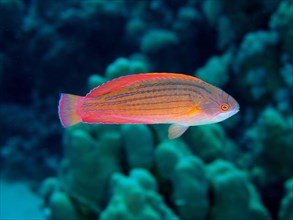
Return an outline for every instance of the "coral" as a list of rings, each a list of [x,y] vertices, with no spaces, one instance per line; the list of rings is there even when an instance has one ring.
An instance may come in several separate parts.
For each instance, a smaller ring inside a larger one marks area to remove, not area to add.
[[[88,87],[90,90],[93,89],[98,86],[106,82],[107,81],[106,78],[101,76],[97,74],[92,74],[89,78],[87,83]]]
[[[24,14],[24,5],[22,1],[18,0],[0,0],[0,26],[2,27],[0,30],[0,35],[1,47],[5,47],[10,43],[6,41],[7,37],[14,38],[19,34],[21,28],[22,20],[21,20]],[[6,44],[2,44],[5,40]]]
[[[222,8],[220,1],[211,0],[205,0],[202,6],[204,8],[202,9],[207,19],[208,23],[211,23],[209,24],[214,25],[217,21],[218,18],[221,11],[221,6]]]
[[[43,206],[45,207],[43,211],[47,219],[62,220],[76,220],[80,217],[77,210],[76,211],[75,205],[72,201],[69,195],[62,191],[59,180],[58,179],[53,177],[48,177],[42,184],[40,191],[40,195],[44,198],[44,202]]]
[[[224,15],[220,16],[222,9],[223,11],[223,7],[220,1],[211,0],[207,0],[203,2],[202,8],[203,12],[206,17],[208,23],[212,26],[216,26],[218,36],[218,40],[217,47],[222,49],[226,47],[231,41],[235,40],[236,35],[235,30],[231,29],[232,25],[233,25],[231,20],[228,16],[230,15]]]
[[[293,62],[293,45],[292,41],[293,37],[293,29],[292,25],[293,21],[293,2],[289,0],[284,0],[286,1],[281,1],[278,8],[275,13],[271,17],[269,25],[270,25],[271,29],[278,31],[280,36],[283,50],[289,54],[291,62]]]
[[[181,219],[186,220],[196,219],[201,220],[206,218],[208,211],[208,199],[207,195],[208,191],[208,185],[203,162],[198,158],[192,155],[185,144],[180,141],[164,141],[158,145],[156,152],[156,161],[160,174],[171,182],[172,186],[172,194],[171,199]]]
[[[56,191],[51,195],[50,199],[49,204],[51,211],[52,215],[49,217],[55,220],[78,220],[79,218],[74,206],[70,200],[70,199],[67,194],[63,193],[65,192]]]
[[[279,2],[278,0],[265,1],[259,0],[251,2],[240,0],[242,1],[233,2],[226,0],[205,0],[201,6],[204,14],[207,20],[207,23],[215,28],[217,32],[217,45],[219,49],[224,49],[233,44],[249,31],[261,26],[265,22],[264,17],[265,15],[273,12]],[[264,11],[256,10],[259,8],[264,8]]]
[[[217,160],[208,166],[207,170],[207,174],[211,182],[211,192],[214,199],[214,204],[211,209],[210,214],[211,219],[215,220],[219,219],[227,219],[225,220],[233,219],[237,219],[242,220],[249,219],[249,193],[246,180],[242,174],[235,169],[232,165],[228,163],[223,161]]]
[[[65,138],[65,155],[60,167],[60,184],[66,193],[75,198],[79,201],[83,202],[97,211],[99,211],[100,207],[104,202],[106,190],[111,176],[114,172],[119,172],[121,168],[119,163],[120,159],[121,143],[121,135],[110,127],[100,126],[99,125],[87,128],[82,125],[77,125],[67,130]]]
[[[92,89],[100,85],[109,80],[120,77],[126,75],[142,73],[149,72],[149,65],[147,59],[144,55],[140,54],[134,54],[129,58],[122,57],[118,58],[107,66],[105,72],[105,76],[102,76],[97,74],[93,74],[89,77],[88,82],[88,86],[91,90]]]
[[[117,58],[114,62],[109,65],[106,70],[106,76],[108,79],[112,79],[125,75],[141,73],[148,72],[148,65],[142,60],[132,60],[121,57],[122,58]]]
[[[231,28],[233,21],[226,16],[220,16],[218,19],[218,28],[217,26],[218,37],[217,48],[222,49],[227,47],[231,45],[231,41],[232,43],[237,37],[237,33],[233,30],[231,30]]]
[[[176,32],[180,41],[191,41],[195,39],[198,35],[199,30],[196,28],[192,28],[196,26],[200,26],[201,18],[200,12],[193,7],[184,6],[186,7],[181,7],[178,11],[176,16],[176,20],[174,21],[173,28]]]
[[[163,178],[170,179],[172,178],[175,167],[178,162],[187,156],[190,156],[190,151],[185,143],[180,140],[171,141],[169,140],[165,140],[160,143],[157,147],[155,153],[155,159],[157,168],[160,174]]]
[[[285,184],[285,194],[281,202],[280,211],[279,209],[278,218],[280,220],[289,220],[293,218],[293,178],[287,180]]]
[[[162,198],[156,191],[157,188],[156,181],[152,175],[148,171],[141,169],[135,169],[130,172],[129,177],[126,177],[121,174],[114,174],[112,177],[112,191],[113,195],[107,207],[101,214],[101,220],[135,220],[139,219],[158,220],[177,220],[179,219],[164,203]]]
[[[237,53],[235,63],[236,71],[240,71],[238,70],[244,71],[253,67],[262,66],[267,67],[264,64],[265,61],[270,58],[271,55],[275,55],[277,53],[269,54],[268,55],[268,51],[274,52],[276,46],[279,41],[279,37],[277,33],[275,32],[261,31],[256,32],[248,33],[245,37],[241,44],[238,52]],[[268,69],[270,69],[269,66]]]
[[[240,87],[240,92],[243,92],[243,98],[250,100],[258,100],[263,99],[264,102],[271,97],[275,92],[277,88],[283,85],[283,81],[278,72],[280,68],[280,60],[278,57],[278,51],[279,35],[275,32],[259,31],[247,34],[241,44],[240,47],[235,56],[235,62],[233,63],[233,67],[234,71],[237,76],[242,76],[236,78],[236,82]]]
[[[257,122],[246,135],[248,135],[250,141],[249,145],[254,150],[250,153],[254,155],[255,167],[259,166],[263,170],[266,181],[266,185],[270,183],[270,180],[275,181],[274,179],[281,179],[288,178],[293,175],[293,171],[291,167],[292,154],[293,154],[292,140],[289,134],[292,133],[292,121],[288,120],[283,116],[279,112],[272,108],[265,109]],[[282,155],[282,157],[276,157],[276,155]],[[275,178],[270,178],[273,176]]]
[[[215,220],[220,220],[224,219],[228,220],[237,219],[242,220],[250,219],[271,220],[270,216],[266,209],[261,203],[252,184],[248,180],[244,173],[234,167],[231,163],[221,160],[217,160],[207,166],[207,175],[210,182],[211,188],[211,196],[213,199],[211,202],[211,207],[209,215],[210,219]]]
[[[182,220],[194,220],[192,219],[202,220],[206,219],[209,210],[208,191],[208,182],[206,176],[204,167],[204,163],[198,158],[193,156],[189,156],[182,159],[177,163],[172,176],[171,180],[173,189],[172,198],[173,202],[175,203],[175,207],[179,214]]]
[[[203,80],[216,86],[222,87],[226,85],[229,79],[229,74],[228,69],[230,65],[231,61],[232,55],[229,51],[221,56],[214,56],[210,58],[207,62],[204,67],[201,68],[196,71],[195,76]]]
[[[142,37],[147,30],[147,27],[144,21],[140,18],[135,18],[128,20],[128,21],[126,25],[126,32],[127,40],[129,43],[129,44],[138,46]]]
[[[179,41],[177,35],[173,32],[166,30],[159,29],[155,29],[149,31],[143,36],[140,47],[141,51],[145,53],[158,53],[166,49],[171,48],[179,43]]]
[[[249,182],[248,187],[250,198],[249,206],[250,210],[250,213],[251,219],[258,220],[269,220],[273,219],[267,208],[263,205],[262,200],[257,190],[253,184]]]
[[[124,146],[123,147],[125,150],[127,163],[130,169],[136,168],[140,168],[151,169],[153,164],[154,152],[155,148],[154,143],[153,136],[148,126],[144,125],[122,125],[121,131],[123,139]]]
[[[186,132],[184,136],[183,135],[183,140],[187,143],[193,153],[194,154],[199,157],[206,162],[209,162],[217,158],[224,158],[228,159],[233,153],[236,149],[234,143],[226,137],[225,131],[221,125],[217,124],[210,124],[212,125],[198,126],[190,127]]]
[[[281,70],[281,74],[285,83],[289,88],[293,88],[293,64],[291,63],[285,63],[282,69]]]

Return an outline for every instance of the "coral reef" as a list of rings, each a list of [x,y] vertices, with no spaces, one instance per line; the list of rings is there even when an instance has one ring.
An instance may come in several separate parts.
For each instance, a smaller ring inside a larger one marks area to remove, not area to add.
[[[199,127],[191,127],[186,133],[183,139],[188,145],[190,149],[193,153],[201,158],[206,162],[210,162],[214,160],[219,158],[223,158],[232,160],[237,154],[237,147],[233,141],[226,137],[225,131],[221,125],[215,124],[208,125]]]
[[[111,163],[107,162],[107,154],[102,154],[105,158],[99,159],[94,151],[101,153],[101,144],[91,144],[97,146],[97,150],[89,149],[89,137],[85,131],[81,132],[80,127],[73,130],[70,138],[73,146],[68,149],[67,155],[62,164],[71,158],[66,168],[61,167],[61,173],[58,180],[50,178],[44,182],[42,193],[47,202],[46,206],[52,219],[57,220],[62,219],[62,216],[72,216],[78,219],[86,215],[86,219],[94,219],[96,215],[103,219],[181,219],[185,220],[198,219],[206,219],[208,215],[210,219],[234,219],[240,216],[244,219],[271,219],[269,212],[263,205],[257,191],[244,172],[240,171],[229,162],[222,160],[216,160],[206,166],[199,157],[194,156],[185,143],[179,140],[175,141],[163,141],[157,146],[154,163],[156,171],[154,176],[146,169],[131,167],[132,162],[125,158],[128,154],[117,159],[115,167],[121,166],[125,160],[129,164],[123,165],[130,168],[129,177],[113,171]],[[175,213],[167,206],[162,197],[158,193],[161,189],[167,202],[174,209]],[[107,169],[98,164],[103,160],[103,164],[107,164]],[[103,145],[109,148],[106,152],[112,152],[110,145]],[[106,195],[110,195],[109,199],[102,201]],[[89,127],[85,130],[89,133],[93,132]],[[68,174],[62,174],[62,169],[65,169]],[[107,171],[113,175],[102,175]],[[144,130],[146,135],[150,131]],[[112,137],[116,137],[113,130]],[[121,142],[125,145],[130,143]],[[80,143],[80,147],[75,146]],[[233,209],[228,208],[233,205]],[[103,134],[112,134],[108,132]],[[98,158],[97,162],[94,158]]]
[[[282,40],[281,42],[283,51],[287,52],[289,55],[292,63],[293,57],[293,45],[292,41],[293,35],[293,29],[291,23],[292,25],[293,19],[293,2],[289,0],[285,0],[287,1],[281,1],[276,11],[272,16],[269,24],[271,28],[272,29],[278,31],[280,36]]]
[[[271,219],[269,213],[262,204],[258,197],[256,192],[252,184],[248,180],[244,173],[238,170],[231,164],[225,161],[220,160],[216,160],[207,167],[207,174],[211,184],[211,194],[214,199],[213,204],[211,208],[210,214],[210,219],[220,220],[223,219],[237,219],[241,220],[250,219]]]
[[[132,60],[121,57],[122,58],[117,58],[114,62],[109,65],[106,70],[106,76],[108,79],[112,79],[125,75],[148,72],[148,67],[147,63],[143,60],[142,59],[138,59],[134,57]]]
[[[293,196],[292,192],[293,186],[293,180],[291,177],[285,184],[285,194],[282,200],[280,209],[278,215],[279,219],[282,220],[288,220],[293,218]]]
[[[255,167],[261,168],[263,177],[265,176],[266,181],[262,184],[268,184],[272,181],[276,181],[276,179],[285,179],[289,178],[293,175],[293,171],[291,167],[292,153],[292,137],[286,134],[292,134],[292,121],[285,118],[279,112],[272,108],[266,108],[263,112],[259,119],[253,127],[248,131],[246,135],[250,142],[249,144],[252,149],[250,152],[253,158],[253,162],[251,161]],[[282,160],[278,159],[275,155],[282,155]]]
[[[256,0],[252,1],[202,0],[86,0],[82,1],[18,0],[0,0],[0,170],[6,180],[24,181],[36,191],[43,181],[40,194],[44,201],[43,211],[46,218],[51,220],[142,219],[180,219],[184,220],[219,219],[257,219],[266,220],[275,219],[286,220],[292,218],[292,176],[293,92],[293,0]],[[192,127],[178,140],[166,140],[167,125],[91,125],[81,124],[65,129],[60,126],[57,115],[58,93],[63,92],[82,95],[108,80],[125,75],[144,72],[177,72],[196,76],[225,90],[239,101],[241,111],[236,116],[220,124]]]
[[[126,158],[129,169],[140,168],[151,169],[153,164],[153,160],[155,151],[154,139],[150,129],[145,125],[122,125],[121,132],[123,139],[124,147],[124,151],[126,155]]]
[[[121,150],[121,135],[110,127],[105,128],[100,126],[96,126],[88,131],[86,131],[78,126],[78,125],[69,129],[65,137],[65,156],[61,163],[60,174],[60,178],[62,187],[66,192],[80,201],[86,203],[91,207],[98,212],[107,194],[107,186],[112,174],[121,170],[120,163],[119,165]]]
[[[165,205],[161,196],[157,192],[157,185],[153,176],[145,170],[141,169],[133,169],[130,173],[129,178],[126,177],[120,174],[114,174],[112,177],[112,187],[113,195],[110,202],[108,206],[101,214],[101,219],[104,220],[110,219],[133,220],[139,219],[160,220],[179,220],[179,218]]]
[[[203,80],[212,84],[220,87],[224,87],[227,83],[229,79],[229,74],[228,70],[231,60],[231,52],[228,51],[228,52],[224,54],[221,56],[217,56],[211,57],[205,65],[204,67],[200,68],[196,71],[195,76]]]

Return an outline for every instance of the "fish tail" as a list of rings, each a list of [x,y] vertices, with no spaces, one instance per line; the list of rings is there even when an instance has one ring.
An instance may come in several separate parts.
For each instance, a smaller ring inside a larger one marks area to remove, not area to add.
[[[82,119],[79,113],[79,104],[82,98],[84,97],[68,94],[64,94],[62,93],[60,97],[58,110],[59,116],[59,118],[63,126],[66,127],[76,124],[82,121]]]

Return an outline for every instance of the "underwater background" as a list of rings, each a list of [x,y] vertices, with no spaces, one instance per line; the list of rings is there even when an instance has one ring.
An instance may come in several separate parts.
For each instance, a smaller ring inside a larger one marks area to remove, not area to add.
[[[208,220],[293,220],[293,214],[293,62],[293,0],[77,0],[0,0],[0,175],[0,220]],[[57,111],[59,94],[63,92],[84,95],[91,89],[108,80],[124,75],[146,72],[177,72],[195,76],[223,89],[238,101],[241,111],[223,123],[192,127],[179,139],[167,140],[167,125],[96,125],[80,124],[64,129],[60,124]]]

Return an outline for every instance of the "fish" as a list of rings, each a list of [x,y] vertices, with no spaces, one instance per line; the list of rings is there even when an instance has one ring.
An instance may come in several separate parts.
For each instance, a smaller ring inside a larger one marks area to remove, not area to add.
[[[193,76],[176,73],[143,73],[124,76],[111,80],[93,89],[85,96],[81,96],[63,93],[61,93],[58,110],[60,121],[64,127],[72,126],[80,122],[92,124],[171,124],[168,130],[168,139],[174,139],[179,137],[191,126],[196,126],[220,122],[236,114],[240,109],[239,105],[235,99],[221,89]]]

